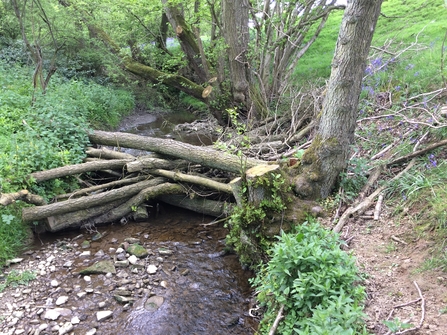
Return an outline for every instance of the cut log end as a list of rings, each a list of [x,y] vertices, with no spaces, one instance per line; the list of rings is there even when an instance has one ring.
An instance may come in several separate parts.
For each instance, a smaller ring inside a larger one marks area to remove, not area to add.
[[[203,98],[207,98],[211,93],[213,91],[213,87],[212,86],[208,86],[203,90],[202,95]]]
[[[250,179],[262,176],[268,173],[273,172],[280,169],[280,166],[276,164],[271,164],[273,165],[258,165],[247,170],[246,173],[247,179]]]

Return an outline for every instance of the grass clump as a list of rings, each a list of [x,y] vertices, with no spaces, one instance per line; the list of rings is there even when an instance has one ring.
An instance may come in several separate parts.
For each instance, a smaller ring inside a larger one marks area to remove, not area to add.
[[[256,278],[252,280],[252,285],[260,292],[257,300],[267,308],[260,326],[260,334],[268,333],[275,318],[280,305],[284,305],[284,317],[277,330],[277,334],[368,334],[363,328],[363,302],[365,298],[365,288],[358,284],[360,277],[353,257],[340,249],[340,241],[338,235],[325,229],[315,221],[310,220],[297,226],[293,233],[282,234],[270,251],[271,260],[267,264],[261,265]]]
[[[36,275],[34,272],[26,270],[27,271],[20,272],[16,270],[11,270],[7,275],[3,282],[0,282],[0,293],[4,291],[8,286],[16,287],[20,285],[28,285],[29,282],[35,279],[36,279]]]

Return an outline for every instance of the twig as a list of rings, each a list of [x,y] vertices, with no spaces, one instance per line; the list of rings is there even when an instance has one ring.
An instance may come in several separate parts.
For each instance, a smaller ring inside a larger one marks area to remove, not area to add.
[[[384,194],[380,194],[377,201],[374,213],[374,219],[375,221],[379,220],[379,218],[382,206],[384,196],[382,195]]]
[[[269,335],[274,335],[278,326],[280,321],[283,317],[284,304],[281,305],[275,320],[269,332]]]
[[[346,223],[349,217],[353,214],[364,211],[369,207],[372,202],[387,186],[381,186],[374,192],[369,196],[359,203],[355,204],[346,210],[340,218],[339,222],[337,224],[333,229],[334,232],[339,233]],[[414,166],[415,161],[414,159],[407,165],[408,166],[389,181],[395,180],[399,178]]]
[[[407,245],[409,244],[404,241],[400,239],[393,235],[392,234],[391,239],[397,242],[401,243],[405,245]]]
[[[421,317],[420,321],[418,325],[412,328],[407,329],[402,331],[396,332],[395,335],[398,335],[410,332],[421,328],[425,318],[425,300],[418,285],[416,281],[413,282],[419,294],[420,298],[419,300],[421,301]]]
[[[442,146],[447,145],[447,138],[443,140],[438,142],[430,145],[423,149],[418,150],[389,162],[387,165],[388,166],[396,164],[401,163],[410,159],[418,156]]]

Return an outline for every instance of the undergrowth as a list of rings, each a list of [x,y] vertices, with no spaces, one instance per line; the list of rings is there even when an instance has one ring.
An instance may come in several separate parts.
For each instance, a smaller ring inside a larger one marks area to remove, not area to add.
[[[311,219],[301,225],[297,225],[292,233],[282,234],[269,252],[271,257],[269,263],[261,265],[256,277],[252,280],[252,284],[259,293],[257,299],[266,309],[260,328],[260,334],[267,334],[275,319],[280,305],[284,305],[284,317],[277,330],[277,334],[320,334],[367,334],[364,328],[363,302],[365,298],[365,288],[360,285],[360,277],[353,257],[340,249],[341,243],[337,234],[325,229],[317,222]]]
[[[33,92],[32,81],[32,69],[25,66],[11,65],[0,60],[0,85],[2,92],[0,96],[0,165],[0,193],[10,193],[25,189],[49,199],[65,190],[69,191],[78,186],[74,178],[57,179],[37,185],[27,176],[33,172],[81,162],[85,157],[85,148],[88,144],[87,130],[95,127],[110,128],[116,127],[122,117],[133,109],[133,97],[129,92],[104,86],[88,81],[68,80],[55,74],[52,78],[45,94]],[[15,254],[27,235],[20,219],[21,208],[27,205],[18,201],[16,204],[0,208],[0,265]]]

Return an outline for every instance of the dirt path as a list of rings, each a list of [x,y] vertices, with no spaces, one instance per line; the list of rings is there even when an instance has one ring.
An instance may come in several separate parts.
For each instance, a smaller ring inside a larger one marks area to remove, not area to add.
[[[408,334],[435,334],[443,335],[447,334],[447,275],[441,272],[431,271],[420,271],[423,263],[432,256],[432,249],[433,243],[429,238],[417,235],[414,223],[409,219],[398,220],[384,214],[379,221],[357,219],[350,222],[345,228],[342,236],[346,239],[353,238],[349,243],[349,248],[357,258],[357,263],[360,270],[367,275],[366,284],[368,297],[366,309],[368,330],[374,334],[391,334],[390,329],[382,323],[385,320],[394,321],[398,328],[400,322],[418,326],[423,318],[421,329],[404,332]],[[425,304],[422,308],[422,301],[414,301],[421,297],[415,284],[419,287]],[[396,334],[402,334],[405,329],[401,328]],[[398,308],[392,308],[400,305],[406,305]]]

